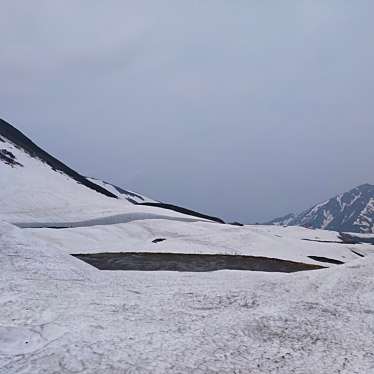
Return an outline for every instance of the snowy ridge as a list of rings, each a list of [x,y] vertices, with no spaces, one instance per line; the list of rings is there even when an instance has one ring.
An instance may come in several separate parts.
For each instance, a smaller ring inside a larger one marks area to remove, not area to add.
[[[144,202],[153,203],[157,203],[157,201],[156,201],[138,193],[136,193],[132,191],[126,190],[122,188],[107,182],[94,178],[86,178],[89,180],[93,183],[94,183],[104,188],[120,199],[126,199],[126,200],[135,204],[138,203],[146,203]]]
[[[174,217],[178,219],[192,219],[187,211],[180,209],[181,212],[164,208],[161,203],[102,181],[84,177],[59,161],[40,148],[24,135],[5,121],[0,120],[0,199],[2,207],[0,213],[0,219],[10,222],[21,222],[25,223],[40,222],[53,224],[55,222],[70,222],[102,219],[106,217],[135,215],[144,219],[155,216]],[[193,219],[207,220],[208,216],[197,216]],[[136,204],[149,204],[157,206],[142,206]]]
[[[374,233],[374,186],[369,184],[365,184],[343,194],[337,196],[315,206],[305,211],[298,215],[290,214],[273,220],[267,223],[271,225],[300,226],[336,231],[363,233]]]
[[[23,166],[11,166],[0,162],[0,178],[2,186],[0,193],[0,198],[2,205],[0,217],[5,220],[12,222],[37,220],[41,218],[46,221],[86,219],[114,214],[124,213],[134,210],[133,204],[125,200],[120,200],[108,197],[79,183],[61,171],[54,170],[47,164],[38,159],[31,156],[10,142],[2,141],[1,147],[12,154],[17,162]]]
[[[61,162],[43,150],[18,130],[8,123],[1,119],[0,120],[0,143],[11,143],[18,149],[22,149],[22,151],[26,153],[32,158],[36,158],[40,161],[50,166],[55,171],[62,172],[77,182],[106,196],[114,198],[117,197],[105,189],[91,182],[84,177]],[[23,167],[24,165],[16,161],[16,158],[14,154],[5,148],[0,150],[0,161],[3,161],[4,163],[13,167],[18,166]]]

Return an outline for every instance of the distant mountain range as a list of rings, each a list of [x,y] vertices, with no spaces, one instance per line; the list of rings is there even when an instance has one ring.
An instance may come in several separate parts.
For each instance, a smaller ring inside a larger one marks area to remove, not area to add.
[[[0,196],[2,207],[0,214],[16,217],[28,215],[37,212],[43,217],[49,215],[55,216],[68,215],[71,207],[82,206],[82,211],[104,207],[114,214],[121,206],[121,211],[128,206],[148,207],[181,213],[193,217],[224,223],[220,218],[210,216],[181,207],[153,200],[142,195],[98,179],[88,178],[78,173],[39,147],[18,130],[6,122],[0,119],[0,178],[3,182],[1,187]],[[374,185],[365,184],[317,205],[299,214],[289,214],[266,223],[268,225],[301,226],[343,232],[366,233],[374,233]]]
[[[290,214],[274,219],[266,224],[270,225],[301,226],[309,228],[330,230],[342,232],[369,233],[374,233],[374,185],[364,184],[353,189],[345,193],[336,196],[326,201],[316,205],[311,208],[306,210],[299,214]]]

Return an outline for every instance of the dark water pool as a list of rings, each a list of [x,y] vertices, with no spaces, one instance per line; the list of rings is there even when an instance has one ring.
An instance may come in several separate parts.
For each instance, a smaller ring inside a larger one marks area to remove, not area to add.
[[[106,253],[84,254],[73,254],[73,256],[101,270],[145,271],[167,271],[190,272],[208,272],[220,270],[239,270],[289,273],[308,270],[322,269],[324,266],[289,261],[272,258],[249,256],[227,255],[189,254],[165,253],[134,253]]]

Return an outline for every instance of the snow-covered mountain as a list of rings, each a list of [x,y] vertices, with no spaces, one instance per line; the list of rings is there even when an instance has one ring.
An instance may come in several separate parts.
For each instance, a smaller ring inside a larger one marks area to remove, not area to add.
[[[364,233],[374,233],[374,185],[365,184],[332,198],[309,209],[299,214],[289,214],[283,217],[277,218],[267,223],[271,225],[300,226],[336,231]]]
[[[41,218],[45,220],[86,219],[102,214],[119,214],[134,204],[126,200],[119,200],[116,195],[71,169],[36,145],[22,133],[5,121],[0,120],[0,181],[1,185],[0,194],[1,207],[0,218],[11,222],[35,220]]]
[[[5,121],[0,119],[0,197],[1,205],[0,218],[12,222],[50,221],[54,222],[96,219],[101,217],[116,216],[126,214],[135,214],[138,218],[142,215],[162,215],[180,218],[187,216],[223,222],[217,218],[206,215],[176,206],[159,202],[142,195],[100,180],[86,177],[73,170],[39,147],[17,129]]]
[[[161,203],[103,181],[82,176],[45,152],[9,124],[0,120],[0,374],[85,373],[234,373],[343,373],[371,373],[374,366],[372,350],[374,318],[373,234],[340,235],[336,232],[295,227],[267,226],[239,226],[219,224],[199,213],[168,204]],[[359,199],[340,197],[340,207],[357,205]],[[136,267],[128,268],[129,260],[140,257]],[[235,268],[227,264],[227,258],[236,263]],[[355,195],[364,195],[360,188]]]

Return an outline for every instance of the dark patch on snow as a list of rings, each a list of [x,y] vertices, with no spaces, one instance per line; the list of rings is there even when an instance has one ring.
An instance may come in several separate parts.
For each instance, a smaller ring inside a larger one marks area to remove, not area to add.
[[[124,194],[131,197],[140,199],[140,200],[144,201],[144,198],[141,196],[137,194],[126,190],[122,188],[115,185],[112,185],[120,194]]]
[[[20,163],[16,161],[16,158],[13,153],[5,149],[0,149],[0,160],[4,162],[4,163],[13,167],[18,166],[19,166],[23,167],[24,166]]]
[[[133,200],[132,198],[126,197],[126,200],[135,205],[137,204],[137,201]]]
[[[359,238],[353,236],[349,234],[343,233],[339,233],[339,239],[340,239],[346,244],[359,244],[360,242]]]
[[[289,261],[272,258],[249,256],[225,255],[195,254],[159,253],[107,253],[85,254],[73,254],[73,256],[95,267],[100,270],[116,270],[139,271],[167,271],[190,272],[208,272],[220,270],[237,270],[291,273],[301,271],[321,269],[326,267],[316,265]]]
[[[341,241],[332,241],[326,240],[314,239],[310,239],[305,238],[301,239],[304,241],[308,241],[322,243],[330,243],[341,244],[345,244]]]
[[[35,227],[38,228],[55,229],[60,230],[64,229],[73,228],[72,226],[47,226],[45,227]]]
[[[5,149],[1,149],[3,150],[0,150],[1,153],[9,158],[13,159],[14,160],[16,159],[15,155],[11,152]]]
[[[146,202],[144,203],[138,203],[138,205],[142,205],[147,206],[156,207],[160,208],[174,211],[188,215],[195,217],[196,217],[224,224],[225,223],[222,219],[204,214],[185,208],[169,204],[159,202],[159,203]]]
[[[134,204],[137,204],[137,201],[133,199],[136,198],[143,201],[145,200],[143,197],[133,192],[128,191],[124,189],[113,184],[103,180],[102,182],[106,185],[108,185],[112,187],[119,193],[122,195],[126,195],[126,199],[130,202]],[[92,179],[97,180],[96,178],[92,178]]]
[[[232,222],[228,224],[230,224],[230,225],[242,227],[245,225],[239,222]]]
[[[357,252],[352,249],[351,248],[351,252],[361,257],[365,257],[365,256]]]
[[[81,184],[100,193],[112,198],[118,198],[116,196],[105,189],[91,182],[84,177],[61,162],[43,150],[35,144],[21,132],[8,123],[1,119],[0,120],[0,135],[11,142],[19,149],[21,149],[30,155],[31,157],[39,159],[50,166],[53,170],[62,172]]]
[[[154,244],[159,243],[167,240],[165,239],[167,238],[157,238],[153,240],[152,239],[152,243],[156,243]]]
[[[345,233],[339,233],[339,237],[344,243],[349,244],[362,244],[362,243],[366,244],[370,244],[374,245],[374,237],[364,237],[356,236],[351,234]]]
[[[315,256],[307,256],[310,258],[316,261],[321,262],[335,264],[340,265],[345,263],[339,260],[329,258],[325,257]]]

